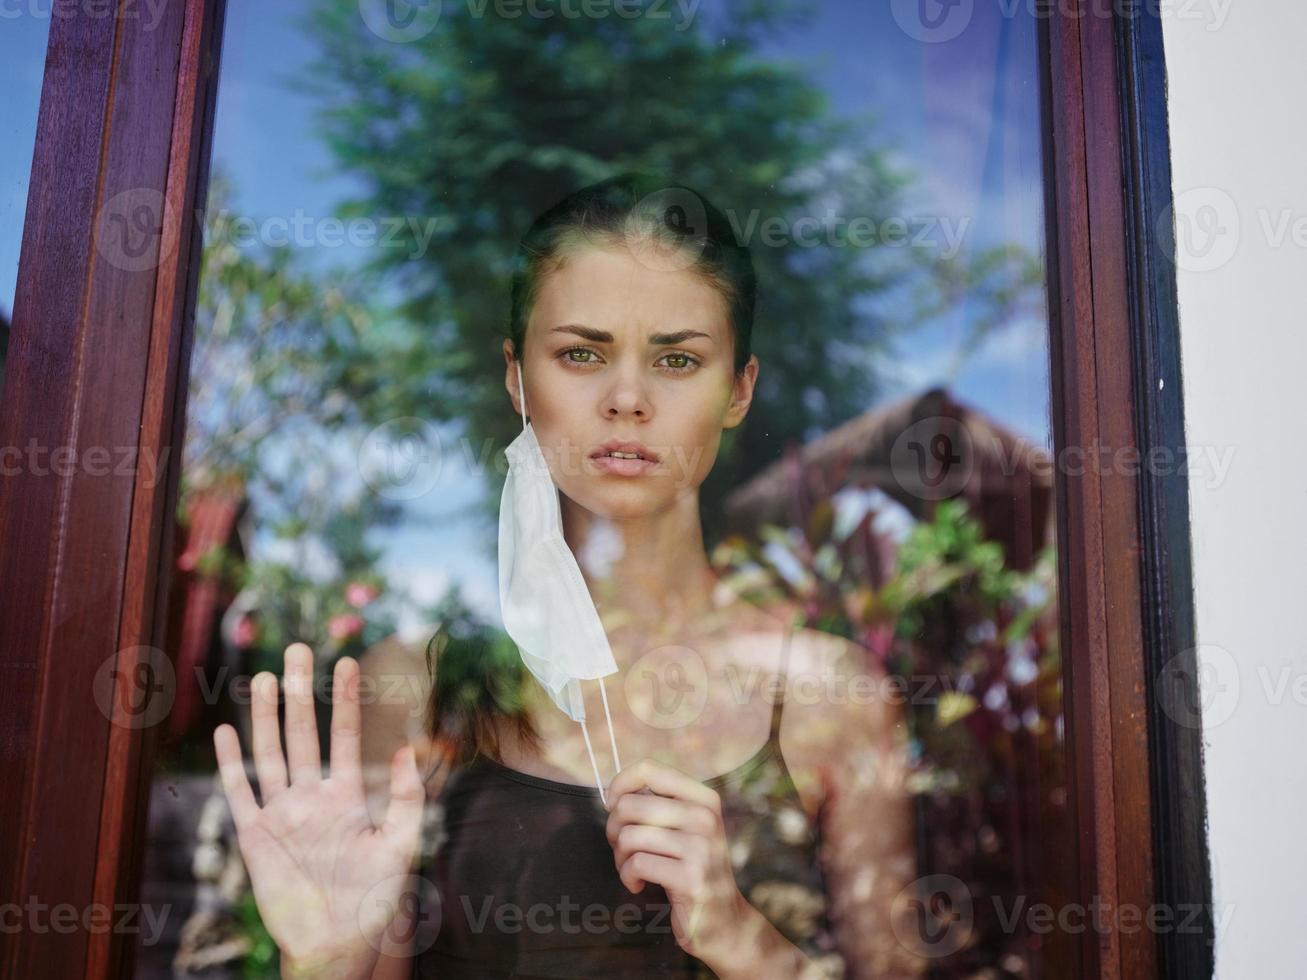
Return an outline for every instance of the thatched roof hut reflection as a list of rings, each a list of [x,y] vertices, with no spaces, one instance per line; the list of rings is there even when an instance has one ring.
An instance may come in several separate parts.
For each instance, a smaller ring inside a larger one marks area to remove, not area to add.
[[[785,526],[797,524],[812,502],[848,488],[879,488],[919,520],[929,520],[939,500],[962,497],[985,530],[986,536],[1004,545],[1009,568],[1027,570],[1042,547],[1053,540],[1053,468],[1050,454],[978,410],[956,400],[945,389],[937,388],[867,411],[786,455],[727,496],[725,506],[728,529],[748,535],[767,523]]]

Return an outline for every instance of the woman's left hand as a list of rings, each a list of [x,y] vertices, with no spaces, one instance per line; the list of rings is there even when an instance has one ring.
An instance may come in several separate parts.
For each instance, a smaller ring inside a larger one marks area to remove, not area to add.
[[[634,894],[642,890],[646,881],[663,886],[670,900],[673,931],[680,948],[711,966],[732,957],[754,911],[737,887],[731,865],[719,794],[708,786],[675,768],[646,757],[617,773],[606,792],[609,813],[606,830],[621,880]]]

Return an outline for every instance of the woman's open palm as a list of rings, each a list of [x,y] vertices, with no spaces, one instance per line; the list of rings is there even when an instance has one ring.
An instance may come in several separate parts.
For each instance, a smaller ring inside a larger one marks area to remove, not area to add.
[[[374,825],[366,804],[361,765],[361,716],[358,697],[359,667],[353,658],[341,658],[334,670],[329,775],[322,771],[312,689],[312,650],[298,642],[285,649],[287,755],[284,760],[278,731],[277,678],[265,671],[252,681],[253,756],[263,802],[257,803],[245,772],[238,735],[231,725],[219,725],[213,736],[222,782],[233,816],[241,850],[264,925],[289,960],[304,963],[366,962],[381,951],[383,934],[399,907],[418,844],[425,793],[412,746],[403,746],[391,760],[389,807],[381,826]]]

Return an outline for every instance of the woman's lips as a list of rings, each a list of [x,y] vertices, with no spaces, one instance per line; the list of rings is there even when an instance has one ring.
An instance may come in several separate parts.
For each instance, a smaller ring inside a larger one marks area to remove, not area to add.
[[[626,458],[604,455],[591,457],[591,461],[602,472],[613,475],[628,476],[637,476],[646,474],[653,470],[657,465],[656,461],[640,458]]]

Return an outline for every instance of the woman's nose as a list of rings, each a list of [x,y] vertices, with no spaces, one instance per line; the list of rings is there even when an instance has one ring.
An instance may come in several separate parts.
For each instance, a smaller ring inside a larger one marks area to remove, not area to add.
[[[623,378],[616,381],[607,393],[602,407],[606,418],[613,419],[627,416],[645,421],[652,413],[652,407],[639,381],[632,378]]]

